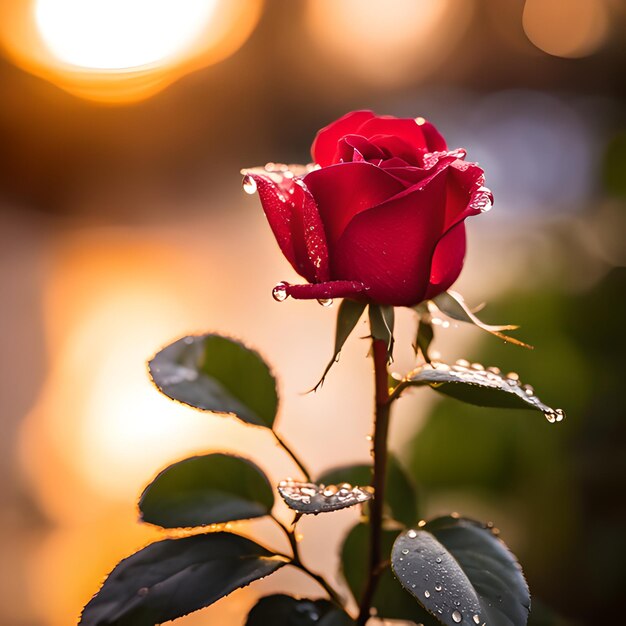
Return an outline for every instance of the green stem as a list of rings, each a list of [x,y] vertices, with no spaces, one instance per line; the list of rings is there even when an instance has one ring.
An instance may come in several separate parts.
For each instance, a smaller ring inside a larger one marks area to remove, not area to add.
[[[305,465],[303,463],[284,440],[280,437],[276,431],[272,431],[274,435],[276,441],[290,457],[298,467],[304,475],[306,480],[311,483],[311,476]]]
[[[388,387],[388,378],[387,361],[388,355],[386,342],[373,338],[372,349],[374,365],[375,391],[375,412],[373,446],[373,454],[374,466],[373,478],[374,496],[370,506],[370,540],[367,584],[360,603],[357,622],[358,626],[363,626],[369,621],[373,598],[377,588],[380,576],[383,570],[382,541],[382,528],[385,494],[388,449],[387,442],[389,427],[390,405],[390,399]]]
[[[343,610],[344,608],[342,599],[334,588],[328,583],[324,577],[310,570],[302,561],[299,551],[299,547],[295,532],[295,526],[290,528],[283,524],[282,522],[272,515],[272,518],[285,534],[289,542],[293,554],[291,564],[305,573],[319,584],[326,592],[333,603]]]

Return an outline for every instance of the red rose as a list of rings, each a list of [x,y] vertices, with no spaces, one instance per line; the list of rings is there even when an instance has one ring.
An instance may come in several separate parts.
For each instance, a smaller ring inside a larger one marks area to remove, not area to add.
[[[445,140],[433,125],[421,118],[405,119],[375,115],[369,111],[356,111],[348,114],[318,132],[311,149],[315,165],[296,169],[272,165],[245,171],[244,185],[251,192],[258,191],[264,211],[282,252],[296,270],[310,284],[298,285],[280,284],[275,292],[276,298],[321,299],[344,297],[386,305],[413,306],[448,289],[461,273],[466,247],[464,219],[490,209],[492,194],[484,186],[483,172],[476,164],[464,162],[464,150],[448,151]]]

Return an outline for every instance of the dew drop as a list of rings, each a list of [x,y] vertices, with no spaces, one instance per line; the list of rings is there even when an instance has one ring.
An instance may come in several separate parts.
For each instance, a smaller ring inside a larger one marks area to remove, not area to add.
[[[250,175],[246,174],[243,179],[243,184],[242,182],[243,189],[247,194],[251,195],[257,192],[257,185],[255,180]]]
[[[405,548],[401,551],[403,555],[407,555],[409,552],[409,550]]]
[[[441,557],[437,557],[436,559],[436,563],[440,564],[442,561]]]
[[[417,537],[417,532],[414,530],[409,530],[407,534],[409,538],[413,538],[412,539]]]
[[[474,623],[478,625],[480,624],[480,616],[477,614],[475,614],[472,619],[473,619]]]
[[[455,623],[460,623],[462,620],[462,616],[460,612],[456,610],[452,612],[452,618]]]
[[[565,414],[563,410],[561,409],[556,409],[555,411],[556,417],[556,421],[559,422],[563,421],[565,417]]]
[[[440,592],[442,591],[442,585],[440,583],[436,583],[438,584],[435,584],[435,591]]]
[[[457,365],[461,367],[470,367],[470,362],[465,359],[460,359],[456,361],[456,365]]]
[[[424,593],[425,598],[429,599],[431,595],[429,591],[427,589]]]
[[[320,305],[324,307],[329,307],[333,305],[333,299],[329,298],[325,298],[323,299],[319,299],[317,300]]]
[[[547,411],[543,414],[549,423],[554,423],[557,421],[556,417],[556,413],[553,411]]]
[[[281,302],[285,301],[288,297],[287,288],[288,284],[284,282],[280,282],[273,288],[272,292],[272,296],[277,302]]]

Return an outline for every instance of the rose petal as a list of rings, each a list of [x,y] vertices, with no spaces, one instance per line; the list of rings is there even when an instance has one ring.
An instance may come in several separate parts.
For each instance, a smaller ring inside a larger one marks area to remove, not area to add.
[[[379,161],[385,159],[388,155],[375,145],[364,137],[357,135],[346,135],[338,141],[336,154],[337,162],[368,161]]]
[[[354,133],[362,135],[368,139],[376,135],[391,135],[403,140],[416,149],[420,148],[432,151],[445,149],[445,141],[432,124],[421,118],[414,119],[408,118],[396,118],[388,116],[380,116],[369,120],[362,124]]]
[[[484,174],[482,169],[475,164],[456,160],[443,166],[448,175],[447,198],[445,212],[445,230],[469,216],[479,214],[481,210],[471,203],[477,189],[484,181]]]
[[[319,300],[337,298],[351,298],[357,296],[363,296],[367,291],[367,287],[361,283],[356,281],[330,281],[313,284],[293,285],[285,282],[281,283],[285,290],[286,295],[298,299],[317,299]]]
[[[374,145],[385,151],[388,157],[398,157],[406,162],[406,165],[419,165],[419,154],[422,149],[417,148],[413,145],[405,140],[399,137],[388,135],[374,135],[370,140]]]
[[[335,244],[352,218],[359,213],[375,206],[404,190],[405,185],[376,166],[366,162],[353,162],[334,165],[311,172],[304,178],[304,182],[315,199],[326,234],[326,238],[331,255]]]
[[[430,283],[424,299],[431,299],[443,292],[448,290],[457,279],[463,267],[466,250],[466,239],[465,224],[463,220],[454,226],[443,235],[437,244],[433,255],[430,278]]]
[[[360,281],[368,287],[368,298],[378,303],[400,306],[411,306],[422,301],[429,284],[431,261],[435,246],[443,231],[444,213],[442,204],[445,200],[447,175],[443,170],[422,188],[414,187],[374,208],[359,214],[349,223],[337,244],[335,254],[331,258],[331,275],[337,279]]]
[[[313,161],[324,167],[336,162],[335,157],[337,149],[337,143],[342,137],[348,134],[355,134],[355,131],[367,120],[375,117],[374,113],[368,110],[350,112],[329,125],[320,130],[317,134],[311,146],[311,152]]]
[[[290,263],[299,274],[309,281],[327,281],[329,272],[328,256],[324,228],[317,210],[317,205],[307,190],[300,185],[297,180],[285,180],[280,184],[263,175],[252,173],[247,174],[255,180],[263,209],[281,250]]]

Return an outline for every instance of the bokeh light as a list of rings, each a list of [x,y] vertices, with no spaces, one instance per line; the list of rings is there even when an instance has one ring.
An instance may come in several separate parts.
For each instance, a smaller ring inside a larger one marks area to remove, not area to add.
[[[308,0],[308,20],[310,30],[322,53],[341,60],[350,70],[356,72],[363,80],[380,84],[390,84],[406,82],[426,75],[441,63],[452,51],[465,31],[473,11],[473,1],[455,2],[451,0],[395,0],[386,4],[375,0]]]
[[[523,26],[527,36],[534,45],[551,55],[562,57],[582,57],[594,53],[605,41],[609,32],[609,11],[605,0],[526,0],[523,15]]]
[[[234,53],[247,39],[258,22],[264,0],[186,0],[180,3],[170,0],[125,2],[121,0],[82,2],[78,0],[25,0],[0,4],[0,44],[15,63],[26,70],[51,82],[75,95],[102,102],[117,103],[137,101],[155,94],[187,73],[217,62]]]
[[[155,63],[180,53],[193,45],[214,12],[218,0],[187,0],[183,2],[174,2],[170,0],[103,0],[86,2],[79,0],[36,0],[35,11],[37,28],[53,54],[66,63],[87,68],[104,69],[123,69]]]

